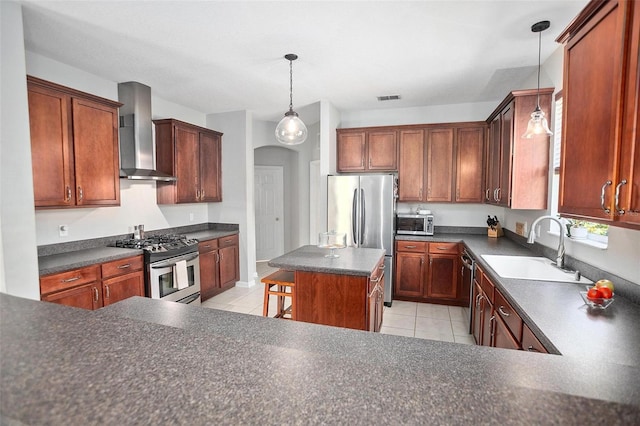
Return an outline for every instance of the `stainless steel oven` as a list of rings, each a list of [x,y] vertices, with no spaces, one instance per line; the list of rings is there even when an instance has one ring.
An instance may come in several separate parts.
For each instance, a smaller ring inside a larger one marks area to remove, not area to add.
[[[199,253],[195,252],[153,262],[149,264],[149,289],[151,298],[190,304],[191,303],[200,304]],[[186,272],[181,272],[180,268],[185,268]]]

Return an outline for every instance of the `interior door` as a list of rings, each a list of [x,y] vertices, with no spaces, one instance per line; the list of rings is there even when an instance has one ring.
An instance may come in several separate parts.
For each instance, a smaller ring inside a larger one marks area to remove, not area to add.
[[[283,200],[283,167],[279,166],[254,166],[255,200],[256,238],[256,260],[268,260],[281,255],[284,253],[284,222],[283,213],[284,209]]]

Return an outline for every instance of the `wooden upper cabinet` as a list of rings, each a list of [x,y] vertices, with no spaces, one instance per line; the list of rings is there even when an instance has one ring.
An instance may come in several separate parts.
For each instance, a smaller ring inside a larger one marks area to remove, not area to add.
[[[337,129],[337,172],[368,172],[393,171],[397,170],[397,149],[398,151],[397,131],[392,129]]]
[[[455,198],[455,202],[482,203],[484,194],[483,188],[484,178],[483,160],[484,156],[484,136],[486,132],[485,127],[477,127],[475,128],[465,128],[457,129],[456,161]]]
[[[572,217],[580,217],[616,225],[640,227],[640,209],[638,136],[639,98],[638,80],[640,76],[638,65],[640,30],[640,3],[625,1],[591,1],[557,40],[565,44],[563,100],[563,129],[560,180],[559,212]]]
[[[431,129],[427,131],[426,144],[427,142],[427,164],[426,168],[427,182],[427,188],[426,201],[433,202],[451,202],[453,199],[453,192],[454,174],[453,170],[454,162],[454,128],[444,128],[442,129]]]
[[[424,130],[421,129],[417,130],[400,130],[399,157],[398,184],[398,201],[423,201],[423,189],[425,176],[424,169],[425,161]]]
[[[27,76],[28,89],[34,195],[36,208],[54,208],[96,206],[111,206],[120,205],[118,127],[118,107],[122,104],[29,76]]]
[[[487,155],[487,183],[484,196],[485,202],[515,209],[547,209],[550,137],[546,135],[540,135],[528,140],[522,137],[537,103],[538,93],[537,89],[512,91],[488,118],[489,136]],[[542,88],[539,92],[539,104],[546,117],[550,117],[553,88]]]
[[[221,143],[222,133],[173,119],[153,120],[156,127],[156,161],[158,170],[177,177],[177,182],[157,182],[157,199],[159,204],[167,204],[209,202],[221,201]]]

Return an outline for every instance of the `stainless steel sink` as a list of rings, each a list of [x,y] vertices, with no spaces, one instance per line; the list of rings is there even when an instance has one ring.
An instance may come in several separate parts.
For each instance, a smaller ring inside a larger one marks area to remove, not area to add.
[[[550,259],[542,257],[512,256],[506,255],[482,255],[482,257],[499,276],[506,278],[546,281],[553,281],[583,283],[588,284],[593,282],[581,276],[577,281],[575,272],[557,268]]]

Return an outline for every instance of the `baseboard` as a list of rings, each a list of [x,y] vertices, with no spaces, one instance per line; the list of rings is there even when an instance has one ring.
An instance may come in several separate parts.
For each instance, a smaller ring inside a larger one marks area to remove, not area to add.
[[[249,281],[237,281],[235,285],[236,287],[247,288],[251,288],[255,286],[256,284],[257,283],[253,280]]]

